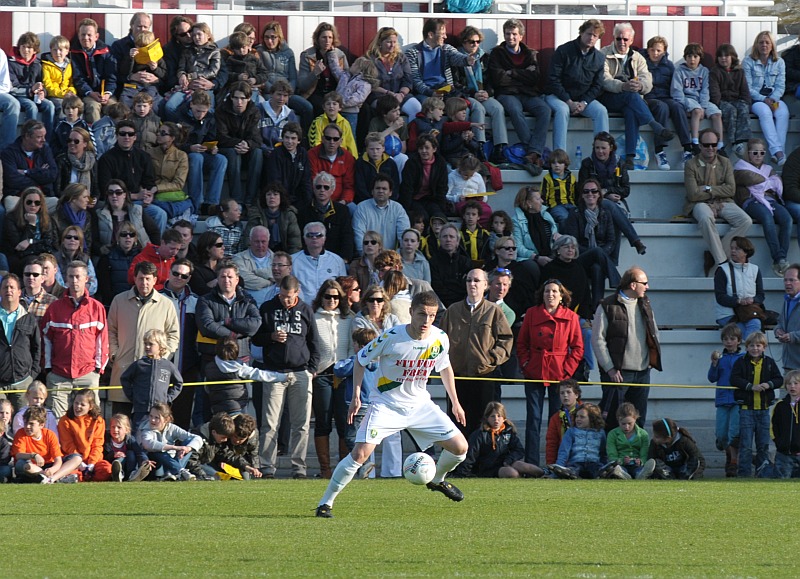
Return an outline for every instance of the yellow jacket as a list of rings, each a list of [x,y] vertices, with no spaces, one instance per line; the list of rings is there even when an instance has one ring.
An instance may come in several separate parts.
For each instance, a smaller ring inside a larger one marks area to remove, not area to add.
[[[64,71],[57,65],[53,61],[50,53],[46,53],[41,57],[43,76],[42,81],[47,93],[47,97],[63,98],[68,92],[77,93],[72,81],[73,77],[72,65],[69,61]]]
[[[341,114],[338,114],[335,124],[342,130],[342,138],[339,146],[348,151],[357,159],[358,155],[356,144],[350,124]],[[325,113],[314,119],[308,133],[309,149],[321,144],[324,128],[330,123]]]

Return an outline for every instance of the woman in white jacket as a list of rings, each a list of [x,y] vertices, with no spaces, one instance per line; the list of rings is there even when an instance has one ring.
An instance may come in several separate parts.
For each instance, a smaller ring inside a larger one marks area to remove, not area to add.
[[[344,291],[338,282],[333,279],[324,281],[311,305],[316,319],[320,360],[313,383],[312,404],[315,417],[314,438],[322,478],[331,478],[331,472],[329,439],[332,428],[332,421],[335,420],[340,443],[339,450],[340,458],[347,454],[347,448],[344,442],[347,409],[344,390],[337,387],[339,381],[334,379],[333,366],[337,361],[348,358],[353,352],[351,335],[353,316]]]

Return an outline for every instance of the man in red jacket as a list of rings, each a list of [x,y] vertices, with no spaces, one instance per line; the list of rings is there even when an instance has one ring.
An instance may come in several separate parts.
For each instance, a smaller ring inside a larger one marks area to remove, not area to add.
[[[308,155],[312,182],[319,173],[324,171],[336,177],[336,186],[331,199],[333,201],[348,204],[353,202],[355,191],[355,159],[351,153],[341,147],[342,131],[336,124],[331,123],[323,129],[323,139],[321,144],[309,150]]]
[[[100,302],[90,297],[86,288],[88,277],[88,266],[80,261],[72,261],[67,268],[66,281],[67,288],[61,298],[51,304],[42,319],[42,335],[44,342],[44,367],[47,374],[46,383],[52,394],[47,400],[47,405],[59,419],[68,409],[69,391],[73,389],[98,387],[100,375],[105,368],[109,358],[108,334],[105,308]]]
[[[136,266],[139,262],[148,261],[154,264],[158,270],[155,288],[157,291],[161,291],[168,280],[170,275],[170,270],[177,254],[183,248],[183,238],[182,234],[174,229],[169,229],[164,232],[161,240],[161,244],[157,246],[152,243],[148,243],[142,251],[133,259],[128,272],[128,283],[133,285],[135,277],[134,272]]]

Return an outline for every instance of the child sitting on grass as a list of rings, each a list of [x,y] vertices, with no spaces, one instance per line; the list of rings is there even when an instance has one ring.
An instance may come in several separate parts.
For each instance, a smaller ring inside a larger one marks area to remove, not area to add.
[[[34,380],[28,387],[24,396],[28,404],[20,409],[14,417],[12,428],[12,437],[20,430],[24,428],[25,421],[24,416],[26,410],[31,407],[39,407],[44,408],[46,400],[48,396],[46,385],[42,382],[38,380]],[[50,409],[46,409],[46,418],[43,425],[49,430],[57,435],[58,425],[58,420]]]
[[[191,465],[191,469],[196,469],[200,466],[195,454],[201,449],[203,442],[199,436],[189,433],[172,422],[173,416],[168,404],[158,402],[153,405],[148,414],[149,420],[147,426],[139,432],[138,439],[144,450],[148,453],[148,457],[162,473],[159,481],[196,480],[196,475],[189,471],[190,459],[194,459]]]
[[[607,450],[608,460],[617,463],[622,468],[613,470],[618,477],[628,480],[632,478],[645,478],[644,465],[648,458],[650,438],[646,430],[638,426],[637,421],[640,415],[638,411],[633,404],[626,402],[618,407],[616,414],[617,421],[619,426],[611,430],[607,436]]]
[[[147,455],[131,433],[131,423],[129,418],[124,414],[119,413],[112,416],[109,430],[106,434],[104,445],[104,459],[111,463],[111,480],[116,483],[125,480],[132,482],[142,481],[150,474],[153,464],[149,460]]]
[[[151,329],[146,332],[143,339],[145,356],[141,358],[126,368],[120,379],[124,394],[133,403],[133,434],[136,435],[144,426],[148,420],[147,415],[150,409],[157,402],[163,402],[169,404],[180,394],[183,384],[183,379],[177,367],[170,361],[164,358],[168,351],[166,335],[163,330]]]
[[[210,421],[200,426],[195,432],[201,437],[203,444],[197,455],[201,471],[197,476],[202,480],[213,480],[217,478],[217,473],[225,471],[222,464],[228,462],[232,454],[228,445],[228,440],[235,430],[233,418],[225,412],[218,412],[213,415]]]
[[[557,461],[559,448],[565,432],[574,425],[576,411],[583,405],[581,398],[582,393],[581,388],[577,381],[571,378],[560,381],[558,387],[559,396],[561,403],[561,409],[550,418],[546,435],[546,464],[552,464]]]
[[[251,380],[263,383],[286,382],[291,386],[295,381],[288,378],[287,374],[258,369],[238,361],[239,349],[236,338],[228,337],[217,343],[215,347],[215,359],[205,365],[206,382],[217,383],[204,386],[209,397],[212,414],[223,412],[233,415],[243,412],[250,401],[252,388],[249,384],[239,382],[229,383],[218,382],[231,382],[242,379]]]
[[[776,404],[772,418],[772,436],[776,447],[775,462],[775,478],[800,478],[800,430],[798,417],[800,396],[800,370],[790,370],[784,378],[784,385],[788,394]]]
[[[541,477],[544,473],[543,469],[535,465],[524,462],[524,447],[516,431],[515,425],[507,418],[506,409],[500,402],[490,402],[485,409],[481,427],[469,436],[469,449],[465,460],[457,468],[453,476],[475,476],[483,478],[500,478]]]
[[[237,467],[240,471],[244,479],[253,478],[261,478],[258,433],[256,420],[253,416],[246,414],[238,414],[234,419],[234,432],[229,438],[229,446],[239,462]],[[237,461],[232,463],[237,466]]]
[[[637,478],[675,479],[692,480],[702,478],[705,467],[705,460],[694,439],[686,429],[678,426],[676,422],[668,417],[653,423],[652,428],[653,433],[648,454],[648,459],[641,472]]]
[[[735,323],[728,323],[721,331],[721,338],[723,346],[722,353],[715,350],[711,355],[711,363],[708,373],[708,380],[718,385],[715,396],[716,418],[716,445],[718,450],[725,451],[726,455],[725,477],[735,477],[738,470],[739,428],[739,405],[734,396],[734,389],[721,387],[731,387],[731,375],[734,364],[744,355],[740,350],[742,338],[742,329]]]
[[[37,406],[32,406],[24,412],[24,428],[18,431],[15,435],[11,451],[11,455],[14,461],[16,477],[19,482],[48,484],[60,481],[74,483],[78,480],[77,475],[71,474],[82,463],[81,455],[73,454],[62,459],[62,454],[57,437],[54,432],[44,427],[47,417],[45,409]]]
[[[82,461],[78,467],[80,480],[100,482],[110,480],[112,472],[111,463],[103,459],[103,452],[105,429],[105,422],[101,415],[101,411],[96,402],[94,393],[88,389],[81,389],[75,393],[73,403],[68,410],[66,415],[61,418],[58,425],[59,439],[62,451],[69,455],[77,455],[81,457]]]
[[[568,479],[575,479],[579,478],[592,479],[598,478],[602,465],[606,463],[606,434],[604,429],[605,424],[598,406],[586,403],[576,411],[574,426],[566,431],[560,445],[556,464],[547,465],[549,469],[559,478]]]

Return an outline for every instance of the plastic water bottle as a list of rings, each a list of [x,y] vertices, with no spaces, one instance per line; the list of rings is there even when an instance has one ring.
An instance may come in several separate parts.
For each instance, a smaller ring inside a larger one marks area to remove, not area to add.
[[[579,169],[582,162],[582,150],[580,145],[576,147],[574,162],[575,160],[575,164]]]

